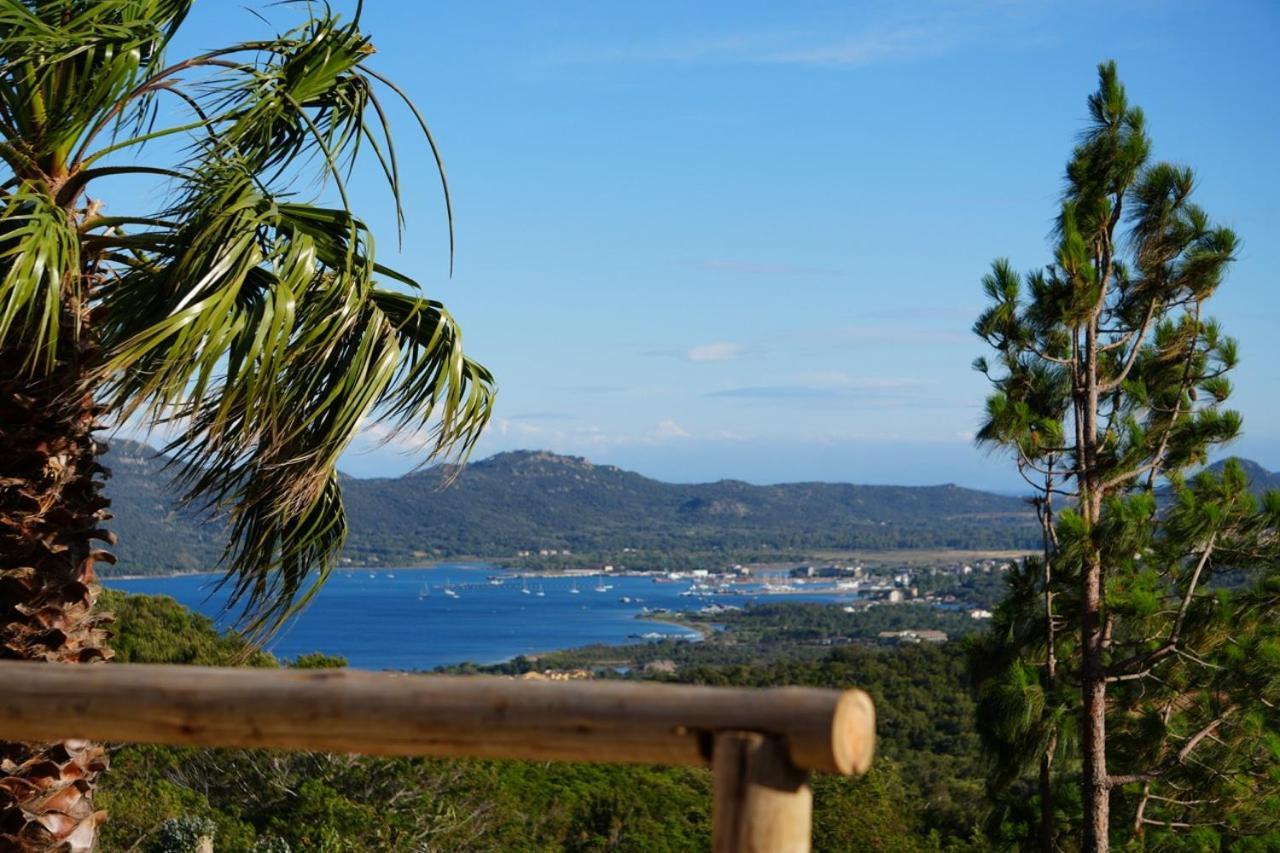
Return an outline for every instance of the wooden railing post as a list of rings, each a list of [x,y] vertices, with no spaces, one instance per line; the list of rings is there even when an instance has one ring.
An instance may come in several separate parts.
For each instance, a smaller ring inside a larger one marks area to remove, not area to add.
[[[715,735],[712,760],[714,785],[713,802],[713,853],[809,853],[811,845],[812,792],[808,783],[809,773],[794,766],[789,759],[785,743],[781,738],[753,732],[727,731]]]

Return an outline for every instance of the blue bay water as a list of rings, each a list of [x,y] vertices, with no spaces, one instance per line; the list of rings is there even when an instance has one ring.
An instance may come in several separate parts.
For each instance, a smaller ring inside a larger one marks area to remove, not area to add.
[[[704,598],[679,595],[690,587],[687,583],[655,583],[650,577],[563,577],[522,579],[489,565],[467,564],[418,569],[343,569],[336,571],[308,607],[266,646],[279,657],[290,658],[316,651],[345,656],[354,668],[411,670],[463,663],[497,663],[513,657],[597,643],[626,644],[645,634],[693,638],[698,636],[681,627],[643,618],[642,608],[692,610],[710,604],[741,605],[756,598],[747,591]],[[105,585],[127,592],[169,596],[225,625],[233,621],[222,611],[226,596],[213,590],[218,578],[209,574],[167,577],[105,580]],[[834,600],[831,594],[787,595],[786,600]],[[503,579],[499,586],[490,582],[491,576]],[[613,588],[597,592],[602,583]]]

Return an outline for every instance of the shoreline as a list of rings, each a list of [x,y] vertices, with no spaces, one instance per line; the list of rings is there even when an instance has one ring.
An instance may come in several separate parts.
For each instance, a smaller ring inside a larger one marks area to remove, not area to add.
[[[775,574],[805,562],[860,561],[875,565],[899,564],[905,567],[914,567],[939,562],[966,561],[986,559],[1011,560],[1034,554],[1035,550],[1015,549],[991,549],[905,548],[901,549],[816,549],[806,556],[795,560],[744,563],[753,573]],[[520,568],[518,556],[486,557],[463,555],[456,557],[398,565],[382,564],[368,565],[346,564],[335,567],[333,571],[420,571],[449,566],[464,567],[483,567],[524,577],[580,577],[606,574],[614,576],[661,576],[667,572],[663,569],[641,570],[627,568],[606,573],[602,568]],[[223,572],[215,568],[172,570],[154,573],[100,574],[99,581],[162,579],[192,576],[221,576]]]
[[[708,640],[718,632],[712,625],[706,623],[683,620],[678,613],[666,614],[651,614],[637,615],[637,619],[664,623],[678,626],[697,633],[702,641]]]
[[[470,661],[443,665],[435,669],[445,669],[472,664],[479,666],[498,666],[509,663],[520,657],[524,657],[533,662],[538,662],[543,656],[597,646],[603,646],[621,649],[657,641],[630,636],[623,642],[602,642],[540,650],[536,652],[516,654],[492,663],[481,663]],[[717,632],[714,627],[698,623],[688,622],[661,614],[656,615],[637,613],[632,618],[641,622],[651,622],[674,625],[698,634],[697,638],[686,635],[669,635],[663,639],[691,642],[705,642]]]

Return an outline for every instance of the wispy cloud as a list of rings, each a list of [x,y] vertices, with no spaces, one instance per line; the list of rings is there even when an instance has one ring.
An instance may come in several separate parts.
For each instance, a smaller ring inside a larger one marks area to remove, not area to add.
[[[759,57],[757,61],[765,63],[835,67],[860,67],[883,61],[914,58],[946,51],[947,47],[939,39],[940,32],[928,26],[889,26],[861,34],[848,36],[832,41],[816,41],[790,48],[775,49]]]
[[[860,68],[888,62],[909,61],[952,53],[978,45],[1027,45],[1041,42],[1046,38],[1031,29],[1045,14],[1033,4],[1022,4],[1008,0],[978,0],[974,2],[939,2],[887,6],[884,13],[854,22],[809,19],[805,25],[773,30],[710,33],[637,42],[633,44],[562,49],[550,58],[557,64],[597,64],[608,63],[697,65],[702,64],[799,66],[835,69]]]
[[[665,419],[658,424],[649,436],[655,440],[660,441],[684,438],[689,438],[691,434],[683,428],[673,419]]]
[[[515,418],[495,418],[481,443],[485,452],[534,446],[562,452],[582,454],[603,448],[664,445],[670,442],[694,438],[694,434],[672,418],[666,418],[647,428],[638,425],[633,429],[609,430],[594,424],[585,424],[570,427],[546,424]]]
[[[834,389],[802,386],[778,385],[761,385],[730,388],[709,392],[706,397],[721,399],[726,398],[771,400],[799,399],[815,399],[836,397],[843,395]]]
[[[704,396],[712,398],[750,400],[831,400],[856,399],[864,402],[874,400],[882,403],[904,404],[921,396],[916,392],[930,384],[920,379],[885,377],[857,377],[838,371],[824,371],[798,374],[775,383],[749,386],[732,387],[710,392]]]
[[[558,422],[579,420],[579,416],[572,413],[556,411],[535,411],[533,412],[525,412],[512,415],[510,419],[521,421]]]
[[[877,319],[908,320],[937,320],[965,324],[973,321],[982,312],[982,306],[976,303],[964,305],[911,305],[891,307],[867,312],[867,317]]]
[[[695,346],[689,349],[685,355],[688,360],[694,362],[722,362],[734,360],[740,355],[744,348],[743,344],[731,342],[718,342]]]
[[[834,370],[804,372],[793,375],[792,380],[799,383],[815,386],[843,390],[901,390],[921,387],[930,384],[924,379],[876,376],[868,377],[854,376],[844,371]]]
[[[796,332],[779,339],[777,343],[785,343],[803,347],[844,347],[898,345],[939,345],[972,344],[974,339],[964,326],[937,328],[908,322],[879,322],[855,324],[841,327]]]
[[[971,316],[971,312],[959,308],[943,307],[938,308],[922,307],[917,311],[907,308],[868,313],[864,315],[870,322],[822,328],[783,330],[772,336],[749,341],[719,341],[695,345],[686,349],[655,349],[641,351],[647,356],[701,363],[732,362],[748,353],[754,356],[781,353],[797,353],[848,349],[898,347],[904,348],[969,346],[975,343],[965,324],[951,321],[941,328],[931,320],[949,316]],[[839,383],[828,381],[820,384],[828,386]]]
[[[574,394],[602,395],[623,393],[633,390],[627,386],[615,385],[571,385],[569,386],[557,386],[547,389],[553,391]]]
[[[707,271],[722,272],[750,275],[785,276],[810,276],[839,277],[847,274],[842,270],[830,268],[805,266],[786,263],[749,261],[725,259],[694,259],[681,261],[682,265],[690,268]]]
[[[389,449],[401,455],[417,456],[424,460],[428,458],[434,445],[430,429],[400,430],[391,425],[366,417],[361,423],[359,432],[348,451],[354,454],[366,454],[385,449]]]

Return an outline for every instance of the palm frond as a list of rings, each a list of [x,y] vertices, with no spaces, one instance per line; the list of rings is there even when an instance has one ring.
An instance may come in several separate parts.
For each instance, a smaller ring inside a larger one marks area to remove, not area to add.
[[[25,183],[4,198],[0,210],[0,328],[0,347],[26,350],[26,368],[33,371],[46,371],[53,368],[64,300],[79,302],[81,297],[78,272],[80,265],[79,240],[69,216],[48,196]]]
[[[385,86],[410,106],[444,186],[452,265],[452,205],[438,148],[423,117],[394,83],[364,65],[374,51],[369,37],[325,5],[287,4],[306,11],[299,25],[269,39],[246,41],[166,65],[163,55],[191,0],[0,0],[0,160],[13,176],[0,192],[0,346],[26,348],[34,370],[49,369],[72,304],[91,310],[102,355],[86,367],[86,379],[115,417],[168,426],[174,472],[187,501],[228,515],[231,535],[225,554],[226,583],[254,629],[268,630],[307,598],[335,562],[347,532],[336,465],[366,422],[382,418],[395,429],[431,434],[430,456],[466,456],[490,418],[495,390],[492,374],[464,355],[459,327],[441,304],[422,295],[414,278],[377,263],[371,231],[350,209],[344,183],[361,151],[373,152],[402,225],[399,155],[376,87]],[[101,214],[87,198],[99,178],[126,173],[161,176],[170,182],[166,200],[152,209]],[[178,163],[132,163],[148,142],[167,136],[188,140]],[[309,177],[337,190],[342,205],[329,208],[296,195]],[[157,110],[160,97],[173,97],[177,116]]]

